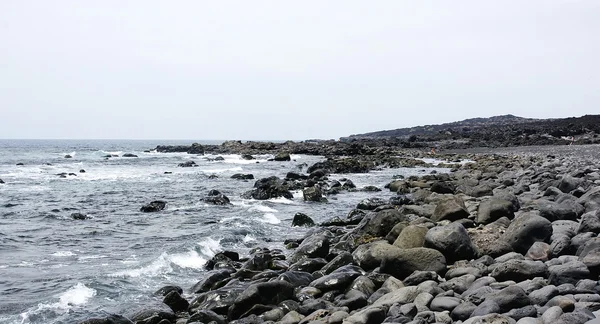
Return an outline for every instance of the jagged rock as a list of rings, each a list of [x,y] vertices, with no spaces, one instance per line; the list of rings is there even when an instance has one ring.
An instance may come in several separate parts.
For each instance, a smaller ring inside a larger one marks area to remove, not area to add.
[[[250,180],[254,179],[254,175],[252,174],[244,174],[238,173],[231,176],[232,179],[241,180]]]
[[[205,196],[202,200],[208,204],[219,205],[229,205],[231,204],[229,198],[217,190],[210,190],[206,197]]]
[[[179,162],[178,167],[197,167],[198,165],[193,161],[187,161],[185,162],[180,163]]]
[[[319,186],[314,186],[306,188],[303,191],[303,199],[306,201],[320,202],[323,200],[322,193],[322,192]]]
[[[313,220],[308,215],[301,213],[296,213],[294,216],[292,223],[292,227],[297,226],[303,226],[308,227],[315,226],[315,224]]]
[[[291,161],[291,157],[289,153],[287,152],[280,152],[275,155],[273,159],[275,161]]]

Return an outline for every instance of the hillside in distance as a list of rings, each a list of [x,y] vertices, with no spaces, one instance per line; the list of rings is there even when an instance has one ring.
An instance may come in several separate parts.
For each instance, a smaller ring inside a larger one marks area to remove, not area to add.
[[[473,118],[455,122],[435,125],[429,125],[380,131],[353,135],[339,139],[343,141],[352,141],[370,139],[382,139],[406,142],[404,146],[415,147],[437,146],[447,148],[490,147],[523,146],[530,145],[577,144],[585,144],[600,143],[600,115],[587,115],[580,117],[576,117],[549,119],[539,119],[525,118],[512,115],[503,115],[486,118]]]

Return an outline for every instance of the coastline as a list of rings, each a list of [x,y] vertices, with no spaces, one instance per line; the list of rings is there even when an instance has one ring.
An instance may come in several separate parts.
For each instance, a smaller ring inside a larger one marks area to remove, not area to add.
[[[216,255],[208,264],[206,276],[193,287],[158,287],[157,305],[139,305],[139,310],[81,323],[173,323],[216,322],[257,323],[268,322],[297,323],[320,322],[324,323],[435,322],[458,322],[493,321],[535,323],[541,318],[572,323],[582,323],[594,318],[600,308],[598,277],[600,270],[600,252],[596,237],[600,230],[600,175],[598,171],[597,147],[572,146],[569,150],[549,147],[547,153],[525,152],[436,154],[435,159],[448,159],[453,172],[391,180],[387,190],[398,192],[397,196],[387,202],[377,198],[357,203],[357,208],[316,226],[302,240],[289,240],[287,251],[257,248],[249,256],[240,257],[235,251],[225,251]],[[324,195],[316,189],[333,188],[326,174],[362,171],[367,172],[373,168],[423,165],[425,157],[432,157],[422,150],[405,151],[402,158],[398,158],[399,152],[388,146],[338,142],[290,144],[267,144],[226,142],[220,147],[192,145],[184,149],[194,154],[209,152],[248,154],[281,152],[298,153],[318,152],[330,159],[299,177],[306,198],[317,203]],[[281,183],[268,183],[263,187],[255,185],[255,190],[282,194]],[[470,163],[456,164],[461,159],[469,159]]]

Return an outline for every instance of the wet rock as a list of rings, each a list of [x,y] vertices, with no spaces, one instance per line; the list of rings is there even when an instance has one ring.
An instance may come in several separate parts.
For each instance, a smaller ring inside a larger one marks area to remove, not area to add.
[[[125,317],[120,315],[110,314],[112,315],[107,316],[103,318],[93,318],[78,323],[80,324],[134,324],[132,321]]]
[[[215,289],[217,284],[226,279],[230,278],[234,271],[233,269],[229,269],[225,268],[227,269],[222,269],[209,271],[203,279],[194,285],[191,289],[192,292],[196,294],[206,292],[210,290]]]
[[[237,281],[231,281],[226,285],[224,287],[212,290],[198,295],[190,304],[189,309],[191,313],[201,310],[210,310],[221,315],[227,315],[227,312],[230,307],[238,297],[246,288],[247,284],[241,282]]]
[[[0,184],[4,184],[5,183],[1,178],[0,180]]]
[[[310,286],[318,289],[322,291],[328,291],[337,289],[342,290],[346,288],[353,280],[360,276],[364,274],[363,270],[359,267],[352,265],[347,265],[335,270],[330,274],[329,274],[317,279],[310,283]]]
[[[325,274],[329,274],[337,269],[346,265],[353,264],[354,260],[352,254],[346,251],[342,251],[342,252],[332,259],[332,260],[322,267],[321,271]]]
[[[134,154],[130,153],[126,153],[122,155],[123,157],[128,158],[137,158],[138,156]]]
[[[269,305],[275,305],[292,297],[293,295],[294,286],[285,281],[273,281],[261,283],[252,284],[237,297],[228,312],[229,319],[237,319],[247,311],[254,305],[258,304]]]
[[[305,188],[303,191],[303,197],[304,201],[308,201],[319,202],[323,201],[322,191],[321,190],[319,186],[313,186],[311,187]]]
[[[231,176],[231,179],[242,180],[250,180],[254,179],[254,175],[252,174],[244,174],[238,173]]]
[[[172,285],[168,285],[162,287],[154,293],[154,295],[163,297],[167,295],[169,293],[173,291],[175,291],[179,293],[179,294],[183,294],[183,290],[180,286]]]
[[[314,234],[304,239],[303,241],[290,258],[290,261],[293,263],[298,261],[304,258],[323,258],[327,256],[329,252],[330,245],[328,236],[324,234]]]
[[[157,212],[163,210],[166,206],[166,202],[162,201],[152,201],[152,202],[140,208],[140,211],[143,212],[147,213],[152,212]]]
[[[373,210],[380,206],[384,205],[388,202],[380,198],[368,198],[363,200],[357,205],[357,209],[364,210]]]
[[[186,323],[212,323],[223,324],[227,323],[225,317],[218,314],[210,310],[198,310],[190,316]]]
[[[289,199],[293,199],[293,195],[289,190],[287,183],[279,178],[274,176],[270,177],[257,180],[254,185],[254,189],[243,194],[242,197],[248,199],[266,200],[268,199],[282,197]]]
[[[290,265],[288,271],[302,271],[311,273],[320,270],[328,263],[325,259],[321,258],[305,258]]]
[[[127,311],[124,316],[134,322],[141,321],[145,321],[152,317],[156,318],[158,321],[163,320],[174,321],[176,318],[175,314],[171,308],[165,304],[161,302],[153,302],[142,305],[137,306]]]
[[[407,221],[407,217],[401,213],[397,210],[393,209],[387,209],[378,212],[374,215],[369,218],[365,218],[357,228],[355,232],[362,236],[367,235],[373,237],[385,237],[393,228],[397,224],[402,222]]]
[[[84,220],[92,218],[87,215],[80,213],[72,213],[70,217],[76,220]]]
[[[176,291],[172,291],[166,295],[163,300],[163,303],[170,307],[173,311],[174,312],[178,312],[187,311],[187,310],[189,306],[189,302],[184,298]]]
[[[206,203],[214,205],[218,205],[222,206],[225,205],[229,205],[231,204],[229,198],[217,190],[210,190],[206,197],[205,196],[202,200]]]
[[[178,167],[197,167],[198,165],[193,161],[187,161],[185,162],[180,163],[179,162]]]
[[[295,287],[299,287],[308,286],[314,280],[314,276],[310,273],[301,271],[287,271],[282,274],[278,276],[276,280],[287,281]]]
[[[294,216],[292,223],[292,227],[297,226],[303,226],[308,227],[315,226],[315,224],[313,220],[307,215],[303,213],[296,213]]]
[[[287,152],[280,152],[275,155],[273,159],[275,161],[291,161],[291,157],[289,153]]]
[[[437,204],[432,216],[431,219],[436,222],[444,220],[454,221],[460,219],[468,217],[469,213],[465,206],[464,202],[458,197],[455,197],[441,201]]]

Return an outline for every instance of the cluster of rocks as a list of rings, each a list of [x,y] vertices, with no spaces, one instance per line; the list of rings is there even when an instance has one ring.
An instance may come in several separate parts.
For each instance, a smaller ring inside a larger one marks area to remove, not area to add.
[[[206,272],[198,283],[186,290],[176,286],[163,287],[156,293],[159,303],[140,306],[123,315],[89,320],[83,323],[174,323],[181,324],[204,323],[468,323],[584,323],[594,319],[600,309],[600,173],[597,162],[570,157],[539,156],[463,155],[474,162],[455,167],[450,174],[432,174],[393,180],[385,187],[398,195],[386,200],[374,197],[359,202],[354,210],[316,225],[307,214],[295,215],[293,226],[313,226],[303,238],[286,240],[286,249],[256,248],[245,258],[230,250],[219,253],[206,264]],[[306,197],[311,197],[310,188],[318,188],[322,194],[334,187],[323,164],[307,175],[289,173],[285,179],[273,177],[258,180],[247,196],[259,199],[291,196],[290,190],[303,187]]]

